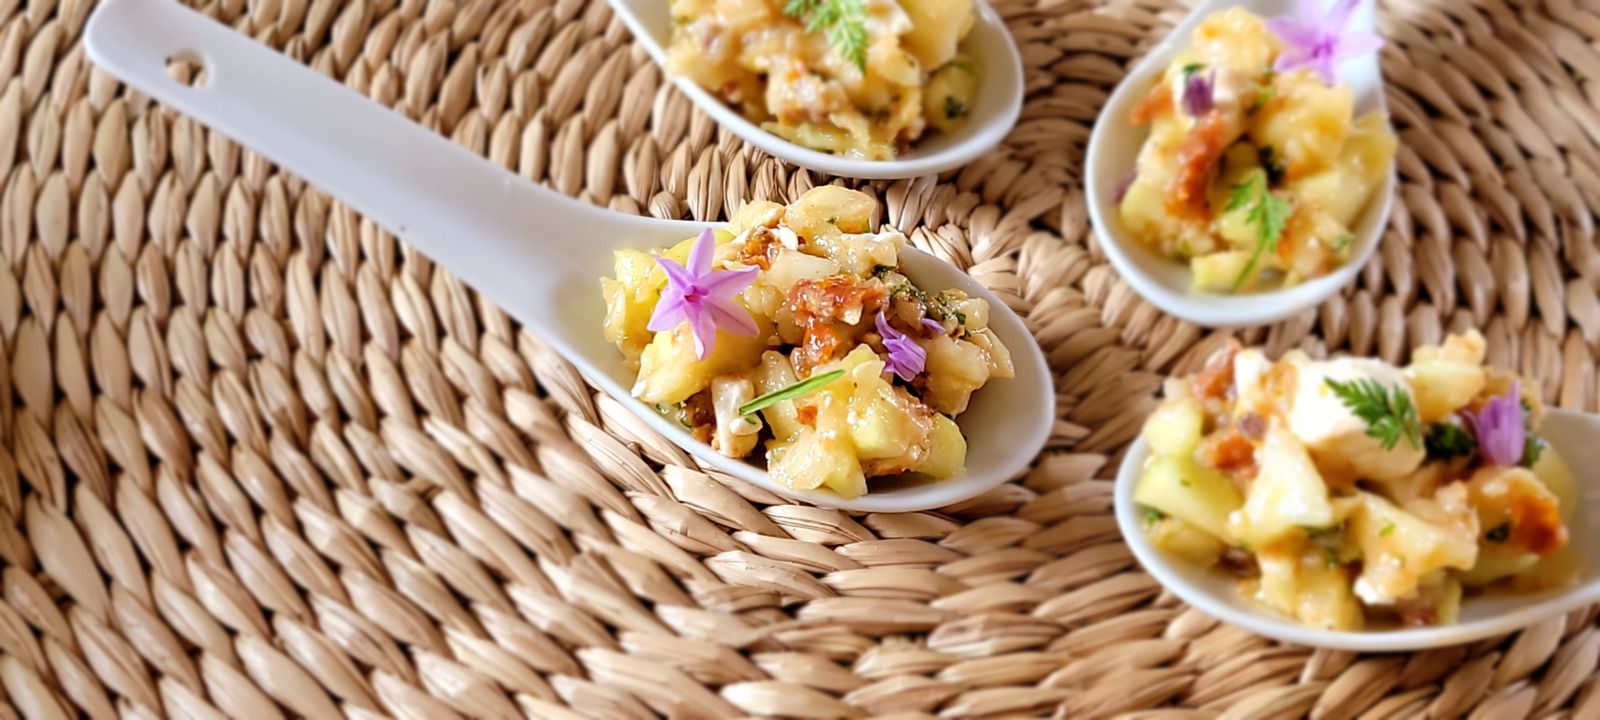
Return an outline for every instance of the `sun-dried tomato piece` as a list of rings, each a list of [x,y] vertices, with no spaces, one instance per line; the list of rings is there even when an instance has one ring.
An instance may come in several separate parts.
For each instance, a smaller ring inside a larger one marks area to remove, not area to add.
[[[792,357],[796,370],[805,375],[810,369],[832,359],[845,341],[839,330],[844,326],[856,325],[882,306],[887,296],[881,281],[865,281],[846,275],[834,275],[820,280],[806,279],[798,281],[788,293],[787,303],[804,334],[804,338]]]

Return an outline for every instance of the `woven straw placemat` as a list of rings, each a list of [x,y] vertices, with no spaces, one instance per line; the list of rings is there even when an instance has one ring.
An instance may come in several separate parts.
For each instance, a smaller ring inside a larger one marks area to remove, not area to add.
[[[501,718],[942,715],[1102,716],[1151,710],[1145,717],[1597,717],[1600,631],[1592,608],[1492,641],[1405,656],[1366,656],[1282,646],[1219,624],[1173,600],[1134,564],[1111,519],[1111,462],[1136,431],[1163,374],[1188,368],[1229,336],[1162,317],[1114,274],[1092,240],[1078,179],[1090,123],[1125,67],[1182,13],[1167,0],[1004,0],[998,4],[1023,50],[1029,96],[1021,121],[999,153],[943,178],[871,184],[889,225],[980,278],[1027,317],[1057,372],[1059,419],[1048,450],[1025,479],[943,512],[858,516],[795,504],[702,472],[472,291],[351,211],[223,137],[128,90],[90,66],[79,43],[89,0],[0,0],[0,558],[0,684],[12,716]],[[1600,10],[1590,0],[1386,0],[1381,10],[1390,103],[1400,136],[1401,199],[1379,255],[1342,296],[1277,327],[1239,333],[1244,342],[1398,358],[1456,328],[1482,328],[1494,363],[1537,376],[1549,401],[1593,411],[1600,307],[1594,213],[1600,201]],[[601,0],[209,0],[206,11],[510,168],[566,193],[627,212],[714,220],[752,198],[789,199],[821,180],[740,145],[668,87]]]

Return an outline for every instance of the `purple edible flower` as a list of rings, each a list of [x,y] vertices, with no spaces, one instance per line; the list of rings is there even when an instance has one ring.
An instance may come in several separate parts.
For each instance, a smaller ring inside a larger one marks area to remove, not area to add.
[[[1127,193],[1136,180],[1138,175],[1136,168],[1129,171],[1122,181],[1114,188],[1113,202],[1118,205],[1123,201]]]
[[[702,360],[710,355],[719,329],[734,335],[755,336],[759,330],[748,311],[735,300],[735,296],[753,282],[759,269],[753,267],[736,270],[712,270],[715,245],[713,231],[707,228],[697,239],[689,255],[687,268],[666,257],[655,258],[667,277],[667,284],[647,326],[649,330],[656,332],[671,330],[687,321],[695,342],[697,357]]]
[[[1198,72],[1190,73],[1187,77],[1184,88],[1182,100],[1183,108],[1189,116],[1197,118],[1204,116],[1212,110],[1214,105],[1215,70],[1204,75]]]
[[[1346,27],[1360,0],[1336,0],[1326,14],[1320,13],[1322,0],[1298,0],[1295,17],[1277,17],[1266,20],[1268,28],[1285,43],[1286,48],[1274,63],[1274,71],[1287,72],[1304,68],[1314,71],[1330,86],[1337,84],[1337,65],[1346,59],[1378,51],[1384,44],[1383,37],[1368,31],[1347,31]]]
[[[908,336],[892,327],[883,313],[879,312],[874,323],[877,331],[882,337],[884,346],[889,352],[886,364],[888,369],[903,380],[909,382],[924,370],[926,359],[926,351]]]
[[[1524,412],[1521,404],[1520,387],[1515,382],[1505,395],[1490,398],[1477,413],[1464,413],[1476,436],[1479,448],[1485,462],[1491,465],[1513,467],[1520,462],[1525,450],[1526,435]]]
[[[920,320],[920,324],[925,328],[937,333],[944,333],[945,329],[942,323],[929,317],[924,317]]]

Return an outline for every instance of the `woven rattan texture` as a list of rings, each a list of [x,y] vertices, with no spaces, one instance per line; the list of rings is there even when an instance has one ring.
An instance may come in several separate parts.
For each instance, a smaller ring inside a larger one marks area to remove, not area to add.
[[[490,304],[362,218],[237,145],[92,70],[79,43],[88,0],[0,0],[0,557],[0,682],[12,717],[516,717],[1047,715],[1093,717],[1165,707],[1148,717],[1594,717],[1600,714],[1600,630],[1590,609],[1491,642],[1406,656],[1364,656],[1280,646],[1218,624],[1174,601],[1137,568],[1109,516],[1111,463],[1137,427],[1163,374],[1188,367],[1228,337],[1160,316],[1115,276],[1092,241],[1078,179],[1088,130],[1111,85],[1183,10],[1164,1],[1004,0],[998,4],[1022,48],[1030,94],[1021,122],[999,153],[948,177],[873,185],[888,223],[985,281],[1027,317],[1057,371],[1059,418],[1049,449],[1027,478],[945,512],[857,516],[792,504],[702,473]],[[1379,255],[1344,296],[1278,327],[1242,333],[1245,342],[1398,358],[1454,328],[1482,327],[1494,362],[1538,376],[1550,401],[1593,410],[1600,307],[1594,209],[1600,206],[1600,9],[1577,1],[1394,0],[1383,3],[1384,62],[1400,146],[1401,200]],[[752,198],[788,199],[820,180],[746,149],[672,91],[600,0],[212,0],[208,12],[529,178],[624,212],[715,219]]]

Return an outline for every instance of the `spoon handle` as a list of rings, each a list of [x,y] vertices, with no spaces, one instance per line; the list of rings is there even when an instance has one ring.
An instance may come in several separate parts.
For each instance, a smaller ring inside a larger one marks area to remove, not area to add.
[[[320,74],[173,0],[110,0],[97,11],[86,30],[87,53],[95,64],[140,90],[250,147],[352,207],[444,266],[485,295],[504,305],[526,308],[558,300],[562,281],[595,275],[605,249],[583,239],[595,237],[597,229],[628,224],[618,216],[540,188]],[[168,58],[188,58],[204,67],[205,81],[190,87],[167,73]],[[518,318],[540,330],[550,323],[544,313],[520,312]]]

